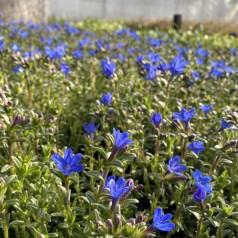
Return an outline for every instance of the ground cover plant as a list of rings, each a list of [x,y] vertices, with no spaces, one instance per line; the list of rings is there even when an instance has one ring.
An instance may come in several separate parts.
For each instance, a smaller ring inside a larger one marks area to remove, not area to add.
[[[0,134],[0,220],[1,230],[0,237],[35,237],[148,237],[238,237],[238,179],[237,170],[238,136],[237,130],[238,118],[238,67],[237,52],[238,40],[232,37],[218,35],[208,36],[200,32],[187,32],[140,30],[136,32],[126,28],[121,24],[92,21],[73,23],[61,21],[45,24],[37,24],[30,22],[9,22],[2,19],[0,23],[0,72],[1,84],[0,101],[1,105],[0,122],[1,129]]]

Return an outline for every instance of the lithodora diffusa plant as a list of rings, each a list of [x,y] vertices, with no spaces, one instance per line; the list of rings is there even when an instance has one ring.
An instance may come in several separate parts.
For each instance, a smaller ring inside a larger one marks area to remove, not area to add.
[[[238,236],[237,157],[238,153],[237,130],[238,121],[237,80],[238,71],[237,50],[238,41],[233,37],[218,35],[210,36],[196,30],[187,32],[148,30],[139,28],[135,31],[124,27],[124,23],[87,20],[79,22],[58,21],[45,24],[36,24],[32,22],[0,20],[0,157],[0,237],[35,237],[76,237],[133,237],[138,238],[161,237],[232,238]]]

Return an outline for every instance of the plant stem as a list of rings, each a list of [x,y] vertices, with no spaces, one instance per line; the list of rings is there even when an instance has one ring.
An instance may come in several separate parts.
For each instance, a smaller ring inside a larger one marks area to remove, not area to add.
[[[185,160],[186,150],[187,142],[186,138],[183,138],[183,145],[181,153],[181,161],[184,161]]]
[[[69,176],[65,176],[65,186],[67,193],[67,199],[66,203],[67,209],[67,214],[69,212],[70,208],[70,191],[69,187],[70,189],[69,182]]]
[[[222,221],[221,219],[217,232],[216,236],[217,234],[217,238],[222,238],[222,229],[223,223],[222,225]]]
[[[108,169],[105,169],[103,173],[103,181],[100,186],[98,191],[97,198],[97,203],[99,200],[100,196],[103,189],[104,183],[109,171]]]
[[[203,221],[203,217],[202,216],[198,222],[197,227],[196,238],[199,238],[200,234],[201,226]]]
[[[25,74],[26,83],[27,87],[28,95],[29,104],[32,108],[34,105],[33,104],[31,91],[30,88],[30,84],[29,79],[27,74]]]
[[[4,209],[2,212],[2,217],[3,221],[2,224],[3,228],[4,238],[9,238],[9,230],[8,232],[9,229],[7,220],[6,216],[6,212]]]
[[[222,155],[217,155],[215,159],[212,167],[210,171],[210,176],[214,176],[213,175],[218,165],[220,159]]]
[[[160,181],[159,186],[159,188],[157,192],[157,195],[153,201],[151,205],[150,214],[154,214],[153,213],[157,205],[157,203],[159,199],[161,194],[161,190],[163,189],[164,185],[164,181],[162,181],[164,180]]]

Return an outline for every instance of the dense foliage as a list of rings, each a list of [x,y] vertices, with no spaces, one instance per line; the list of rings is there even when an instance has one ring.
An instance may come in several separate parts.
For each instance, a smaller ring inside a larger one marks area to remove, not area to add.
[[[143,30],[136,32],[115,23],[88,21],[76,23],[58,22],[47,24],[35,24],[31,22],[8,22],[0,20],[0,82],[1,86],[0,99],[0,153],[0,223],[2,230],[0,237],[35,237],[136,237],[238,237],[238,176],[237,172],[238,138],[237,126],[238,122],[238,76],[237,39],[219,35],[208,36],[199,32],[149,31]]]

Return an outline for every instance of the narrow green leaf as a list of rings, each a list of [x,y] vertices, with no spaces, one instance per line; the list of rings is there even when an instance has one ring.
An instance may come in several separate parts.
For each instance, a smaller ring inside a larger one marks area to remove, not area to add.
[[[8,225],[13,226],[20,226],[25,225],[25,222],[21,220],[17,220],[13,221]]]
[[[106,161],[105,166],[110,167],[108,166],[113,166],[121,168],[124,168],[123,163],[119,160],[115,160],[117,159],[110,161],[111,162],[107,162]]]
[[[1,170],[1,173],[3,173],[7,171],[11,168],[11,167],[12,166],[7,164],[3,166]]]
[[[88,171],[86,174],[89,176],[95,177],[101,180],[103,180],[102,174],[98,171]]]

